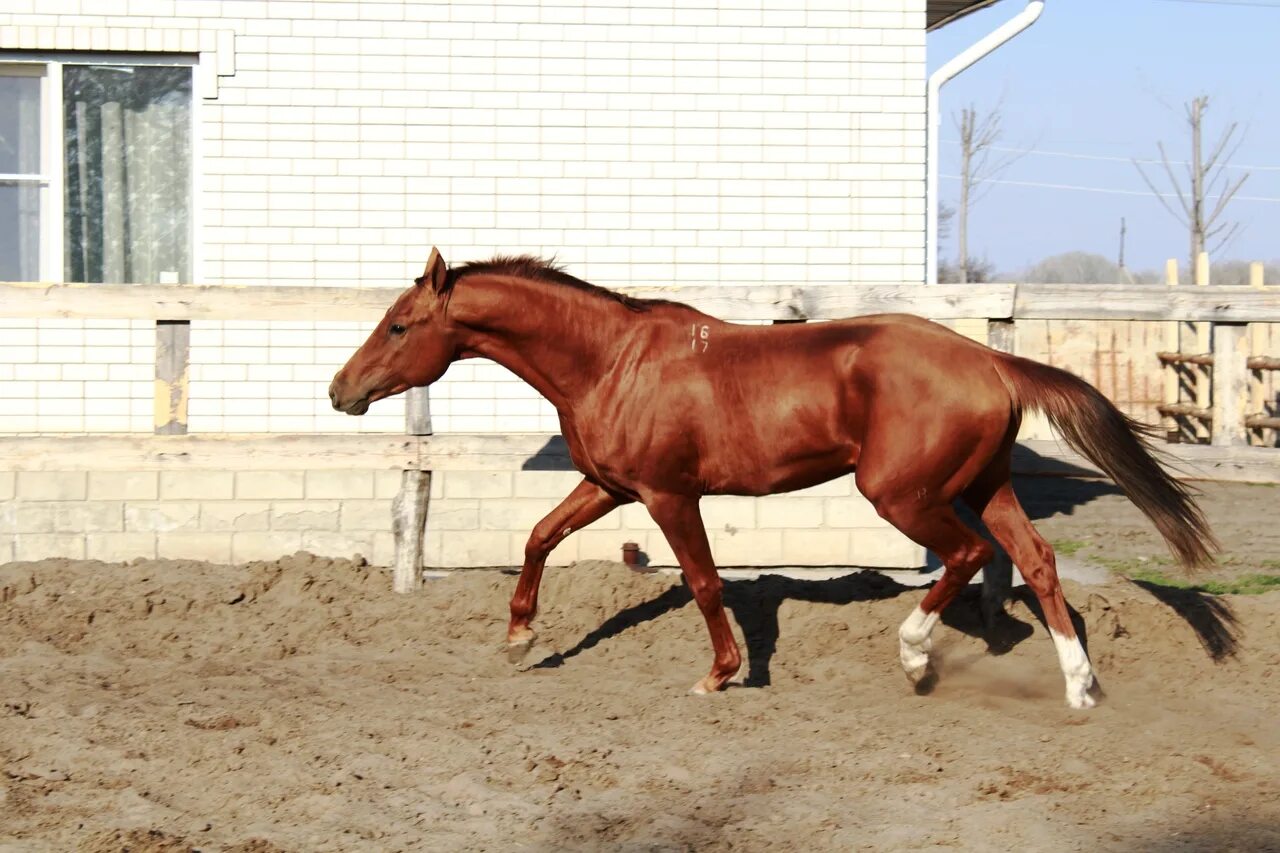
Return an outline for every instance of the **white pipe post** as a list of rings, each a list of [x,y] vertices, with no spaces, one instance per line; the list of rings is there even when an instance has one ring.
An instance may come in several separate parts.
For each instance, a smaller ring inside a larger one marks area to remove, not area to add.
[[[1021,12],[943,65],[929,77],[927,95],[927,143],[926,154],[927,166],[926,189],[926,261],[925,284],[937,284],[938,271],[939,158],[941,117],[940,112],[940,90],[943,84],[1025,30],[1038,19],[1044,8],[1044,0],[1031,0]]]

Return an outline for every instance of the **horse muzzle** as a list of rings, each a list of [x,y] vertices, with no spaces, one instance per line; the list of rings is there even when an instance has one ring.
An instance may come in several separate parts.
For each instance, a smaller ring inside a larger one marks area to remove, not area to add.
[[[369,394],[353,399],[344,394],[346,390],[341,386],[339,381],[336,377],[331,384],[328,391],[331,404],[334,409],[350,415],[357,416],[365,414],[368,410],[371,402]]]

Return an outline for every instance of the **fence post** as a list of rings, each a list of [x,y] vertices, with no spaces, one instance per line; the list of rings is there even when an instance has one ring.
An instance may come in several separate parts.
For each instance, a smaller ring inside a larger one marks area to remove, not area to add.
[[[1246,415],[1266,415],[1268,404],[1268,371],[1250,371],[1248,375],[1249,401]],[[1250,324],[1248,333],[1249,352],[1262,354],[1268,352],[1271,338],[1271,326],[1267,324]],[[1266,290],[1264,264],[1260,261],[1255,261],[1250,264],[1250,288],[1260,290]],[[1246,431],[1249,443],[1266,446],[1266,434],[1264,426]]]
[[[400,490],[392,504],[392,526],[395,549],[393,588],[396,593],[412,593],[418,588],[423,560],[423,544],[429,500],[432,471],[416,470],[403,470]],[[413,388],[406,392],[405,427],[406,434],[412,436],[432,435],[429,395],[427,387]]]
[[[988,630],[993,629],[998,614],[1003,612],[1003,608],[1011,593],[1013,564],[1007,552],[997,543],[993,542],[995,550],[991,561],[983,570],[981,601],[981,612],[984,624]],[[1008,319],[989,319],[987,332],[988,346],[1000,352],[1013,353],[1015,348],[1015,322]]]
[[[1166,365],[1164,372],[1164,393],[1162,398],[1165,403],[1177,403],[1182,401],[1182,390],[1185,371],[1184,366],[1177,364]],[[1164,350],[1168,352],[1180,352],[1181,322],[1172,321],[1165,324],[1165,333]],[[1178,441],[1182,439],[1184,420],[1175,415],[1165,415],[1166,441]],[[1168,286],[1175,287],[1179,285],[1179,275],[1177,259],[1166,260],[1165,273],[1165,281]]]
[[[1183,324],[1188,334],[1183,338],[1188,346],[1180,346],[1178,351],[1202,354],[1210,351],[1212,344],[1212,327],[1210,323],[1202,321]],[[1212,376],[1210,372],[1198,366],[1191,366],[1189,370],[1193,385],[1190,395],[1199,409],[1207,409],[1211,408],[1212,388]],[[1210,282],[1210,267],[1208,253],[1203,251],[1197,254],[1194,273],[1194,282],[1196,286],[1208,286]],[[1200,418],[1192,418],[1190,426],[1196,441],[1200,441],[1210,437],[1210,427]]]
[[[1247,445],[1247,430],[1244,423],[1245,403],[1247,398],[1249,373],[1247,365],[1249,353],[1248,325],[1244,323],[1213,323],[1212,328],[1212,348],[1214,359],[1212,370],[1212,424],[1211,443],[1216,446]]]
[[[183,320],[156,320],[154,406],[154,434],[187,434],[188,427],[190,322]]]

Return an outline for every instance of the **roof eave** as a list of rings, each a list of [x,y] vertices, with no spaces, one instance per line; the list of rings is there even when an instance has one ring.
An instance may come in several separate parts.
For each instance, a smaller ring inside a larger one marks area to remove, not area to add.
[[[992,5],[999,0],[974,0],[974,1],[954,11],[942,18],[932,23],[927,26],[927,31],[933,31],[972,13]]]

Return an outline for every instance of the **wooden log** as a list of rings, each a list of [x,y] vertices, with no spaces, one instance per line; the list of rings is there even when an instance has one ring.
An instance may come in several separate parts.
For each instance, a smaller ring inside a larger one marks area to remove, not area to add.
[[[186,434],[188,427],[190,324],[187,320],[157,320],[156,325],[154,408],[154,433],[167,435]]]
[[[1193,418],[1205,421],[1211,421],[1213,417],[1212,410],[1200,407],[1193,403],[1177,403],[1173,404],[1163,404],[1157,407],[1158,411],[1163,415]]]
[[[1250,429],[1275,429],[1280,430],[1280,417],[1277,417],[1264,414],[1254,414],[1246,417],[1244,422],[1246,427]]]
[[[423,544],[429,508],[429,496],[432,473],[428,470],[405,470],[402,475],[401,489],[393,501],[392,518],[395,558],[393,580],[393,590],[399,593],[413,592],[418,588],[423,562]],[[405,409],[405,433],[410,436],[426,436],[432,433],[429,393],[427,387],[411,388],[406,394]]]
[[[1245,407],[1248,397],[1248,329],[1245,323],[1215,323],[1212,329],[1212,344],[1215,359],[1212,370],[1212,428],[1211,443],[1216,446],[1242,446],[1247,444],[1248,438],[1244,420]]]
[[[1188,353],[1163,351],[1157,353],[1157,357],[1160,362],[1167,365],[1190,364],[1202,366],[1212,366],[1214,362],[1214,357],[1212,353],[1194,354]]]
[[[428,471],[406,470],[402,472],[401,487],[392,504],[392,528],[394,543],[393,590],[398,593],[412,593],[419,588],[423,558],[423,547],[428,499],[432,474]]]
[[[1250,356],[1246,363],[1249,370],[1260,371],[1280,370],[1280,358],[1264,356]]]

